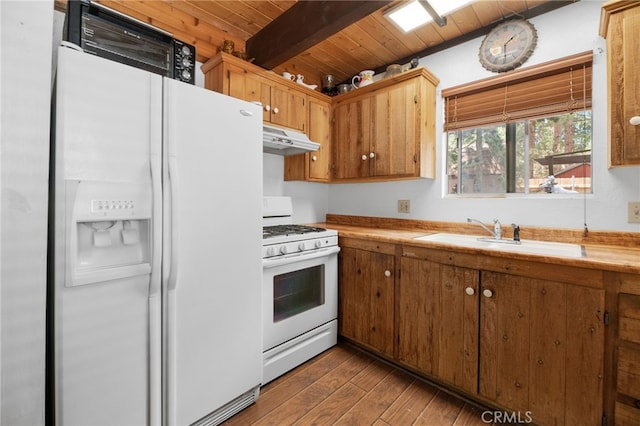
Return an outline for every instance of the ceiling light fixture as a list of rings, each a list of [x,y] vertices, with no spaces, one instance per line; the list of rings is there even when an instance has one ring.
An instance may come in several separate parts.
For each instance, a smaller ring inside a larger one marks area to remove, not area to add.
[[[390,10],[383,15],[389,20],[398,28],[406,33],[415,29],[429,22],[434,21],[440,26],[445,26],[447,21],[444,15],[460,8],[472,2],[473,0],[414,0],[408,3],[404,3]]]
[[[397,27],[405,33],[409,32],[433,20],[426,10],[420,3],[418,0],[411,1],[413,2],[403,4],[390,10],[383,15]]]

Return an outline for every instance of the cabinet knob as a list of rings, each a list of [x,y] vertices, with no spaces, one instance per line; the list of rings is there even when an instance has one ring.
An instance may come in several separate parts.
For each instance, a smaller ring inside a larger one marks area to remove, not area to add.
[[[369,157],[373,159],[374,157],[375,159],[375,153],[373,152],[372,151],[369,155]]]
[[[317,157],[318,156],[314,155],[311,157],[312,161],[317,161]]]
[[[467,287],[465,290],[465,293],[470,296],[475,294],[475,290],[471,287]]]
[[[273,109],[273,113],[276,114],[278,114],[279,110],[278,107],[274,107]]]
[[[640,116],[634,116],[630,118],[629,123],[632,125],[636,126],[640,124]]]
[[[384,273],[385,277],[390,277],[391,275],[391,271],[387,270],[386,269]]]
[[[483,295],[488,298],[491,298],[493,296],[493,292],[489,289],[484,289],[483,291]]]
[[[363,161],[367,160],[368,156],[367,158],[367,155],[363,154],[361,158]]]
[[[265,105],[264,109],[266,110],[264,111],[270,111],[271,109],[270,105],[266,104],[268,105]]]

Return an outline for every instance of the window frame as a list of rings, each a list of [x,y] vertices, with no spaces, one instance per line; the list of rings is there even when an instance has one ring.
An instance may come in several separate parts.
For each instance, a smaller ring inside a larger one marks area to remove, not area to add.
[[[446,195],[459,197],[490,196],[526,196],[532,193],[528,189],[523,192],[516,192],[517,183],[516,152],[516,123],[569,113],[589,110],[592,124],[592,76],[593,54],[590,50],[567,57],[442,90],[444,120],[443,124],[445,157],[443,176],[445,180],[444,186]],[[463,193],[460,186],[457,193],[449,193],[449,133],[456,132],[458,155],[458,183],[462,183],[460,132],[465,130],[481,128],[505,124],[505,192],[482,192],[475,194]],[[526,163],[524,172],[528,173],[530,152],[527,148],[524,155]],[[528,126],[525,126],[525,142],[531,137]],[[589,194],[593,194],[592,175]],[[591,150],[594,142],[591,137]],[[534,97],[530,94],[535,93],[539,95]]]

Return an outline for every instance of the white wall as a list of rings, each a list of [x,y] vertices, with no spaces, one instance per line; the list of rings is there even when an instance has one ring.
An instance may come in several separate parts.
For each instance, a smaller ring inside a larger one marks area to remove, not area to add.
[[[516,222],[524,226],[543,226],[582,229],[586,207],[587,224],[591,230],[640,231],[640,224],[627,224],[627,201],[640,201],[640,167],[607,169],[607,112],[605,40],[598,35],[601,1],[583,0],[530,20],[537,29],[539,39],[537,48],[525,67],[590,50],[594,51],[593,80],[593,178],[594,194],[587,197],[586,202],[583,196],[559,198],[551,195],[543,195],[534,199],[516,195],[499,198],[459,198],[443,195],[445,183],[441,177],[444,169],[442,102],[440,95],[442,89],[496,75],[483,69],[478,60],[478,51],[482,37],[421,59],[421,63],[442,80],[438,88],[436,125],[437,141],[437,179],[429,180],[358,184],[330,184],[326,200],[322,191],[305,190],[310,184],[291,185],[285,182],[281,189],[288,195],[304,194],[315,201],[319,209],[326,205],[329,213],[406,218],[441,221],[464,221],[470,216],[488,222],[497,217],[504,223]],[[402,214],[397,212],[397,199],[410,199],[411,214]]]
[[[263,156],[263,194],[269,196],[275,196],[284,195],[291,196],[293,201],[293,223],[303,223],[324,222],[326,213],[328,208],[328,201],[329,185],[319,183],[297,182],[284,182],[283,178],[284,168],[284,157],[277,155],[264,153]]]
[[[48,165],[51,79],[51,61],[53,6],[53,0],[23,1],[1,0],[0,5],[0,91],[0,181],[1,185],[0,260],[0,425],[44,425],[45,357],[45,323]]]

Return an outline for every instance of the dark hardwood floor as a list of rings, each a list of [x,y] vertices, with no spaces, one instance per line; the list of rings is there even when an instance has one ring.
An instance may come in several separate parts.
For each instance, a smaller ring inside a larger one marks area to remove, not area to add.
[[[401,370],[392,367],[343,343],[339,344],[263,387],[257,402],[228,420],[224,425],[351,425],[401,426],[412,425],[487,425],[481,418],[483,410],[456,398],[424,382]]]

